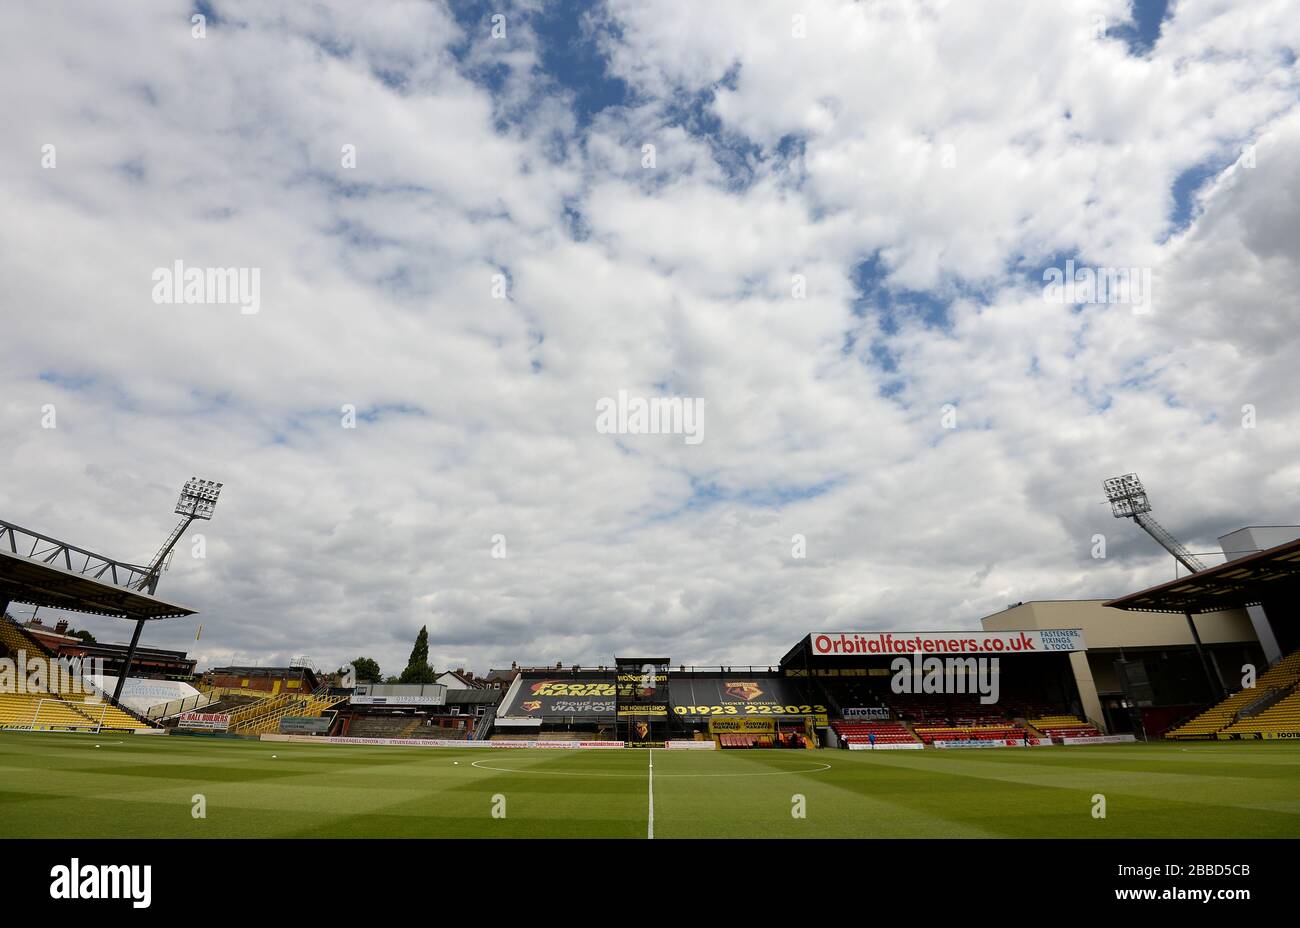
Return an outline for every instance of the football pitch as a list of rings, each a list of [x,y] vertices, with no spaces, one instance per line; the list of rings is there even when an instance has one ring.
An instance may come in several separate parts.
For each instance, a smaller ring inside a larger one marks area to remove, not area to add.
[[[621,837],[633,839],[731,837],[1300,837],[1300,745],[1285,743],[1189,743],[987,750],[843,751],[508,750],[299,744],[199,738],[0,732],[0,837]],[[1105,818],[1094,816],[1098,796],[1105,797]]]

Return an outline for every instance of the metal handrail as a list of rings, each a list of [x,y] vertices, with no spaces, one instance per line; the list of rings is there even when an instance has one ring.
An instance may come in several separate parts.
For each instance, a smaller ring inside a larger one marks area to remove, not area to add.
[[[207,694],[200,693],[190,697],[185,697],[149,707],[144,714],[148,718],[155,721],[211,705],[219,700]]]

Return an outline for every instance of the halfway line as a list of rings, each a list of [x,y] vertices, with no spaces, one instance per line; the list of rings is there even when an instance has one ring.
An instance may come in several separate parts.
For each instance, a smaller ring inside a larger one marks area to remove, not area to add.
[[[648,779],[649,799],[648,814],[647,839],[654,839],[654,804],[653,781],[653,750],[651,747],[648,751]]]

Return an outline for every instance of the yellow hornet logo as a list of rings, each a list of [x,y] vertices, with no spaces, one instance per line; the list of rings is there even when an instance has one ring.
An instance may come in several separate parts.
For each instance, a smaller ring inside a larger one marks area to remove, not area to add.
[[[542,704],[541,700],[530,700],[522,703],[522,708],[526,711],[532,712],[541,708]]]
[[[728,682],[725,689],[727,694],[747,701],[755,699],[763,695],[763,691],[756,682]]]
[[[648,738],[649,730],[648,724],[644,722],[638,722],[636,725],[636,731],[639,740],[645,740]]]

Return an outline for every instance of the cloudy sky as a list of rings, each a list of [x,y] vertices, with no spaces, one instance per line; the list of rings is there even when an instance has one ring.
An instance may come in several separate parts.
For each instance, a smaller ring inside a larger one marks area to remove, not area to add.
[[[771,663],[810,629],[962,629],[1014,601],[1116,595],[1173,576],[1173,561],[1103,503],[1102,478],[1138,471],[1164,524],[1200,552],[1240,525],[1300,522],[1300,19],[1291,0],[1053,0],[823,0],[305,3],[10,3],[0,15],[0,436],[0,517],[126,560],[147,561],[167,534],[179,485],[192,474],[226,483],[201,559],[187,535],[158,593],[201,610],[201,618],[151,625],[147,644],[190,648],[202,663],[280,662],[301,654],[329,667],[364,653],[396,673],[424,624],[436,667],[608,661],[616,651],[665,653],[678,662]],[[597,405],[620,394],[703,403],[702,440],[597,429]],[[155,272],[177,263],[258,272],[258,311],[203,290],[200,302],[158,301]],[[1044,274],[1072,263],[1151,280],[1149,301],[1087,302],[1050,296]],[[106,640],[125,640],[126,623],[97,617],[78,622]]]

